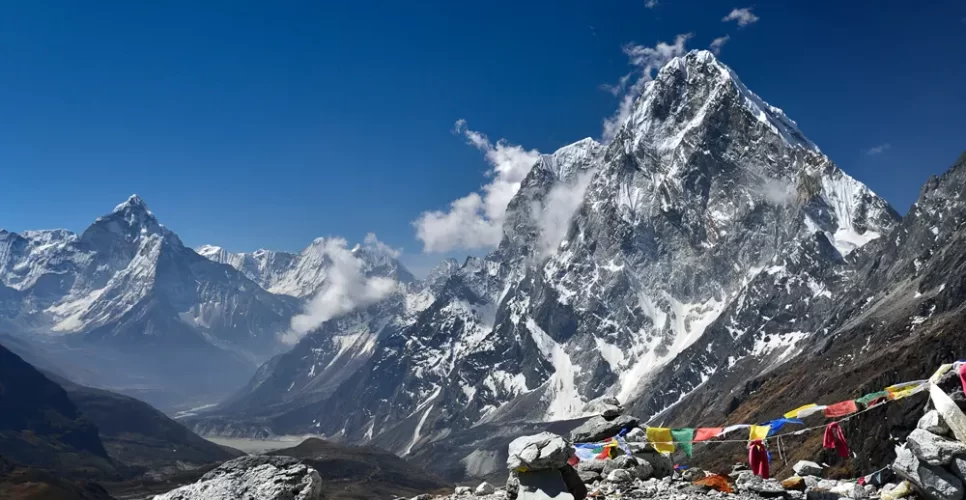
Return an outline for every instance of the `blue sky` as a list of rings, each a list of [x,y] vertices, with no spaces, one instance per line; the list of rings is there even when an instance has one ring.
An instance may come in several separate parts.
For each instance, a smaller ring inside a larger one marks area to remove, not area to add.
[[[6,2],[0,9],[0,158],[4,188],[0,197],[0,227],[15,230],[61,227],[79,231],[135,191],[189,245],[215,243],[237,252],[265,247],[297,251],[316,236],[339,235],[358,242],[370,231],[392,246],[403,248],[406,261],[419,272],[440,255],[424,256],[412,223],[426,210],[440,210],[488,182],[485,156],[451,131],[459,118],[471,129],[545,153],[587,136],[600,137],[602,121],[617,109],[618,99],[600,89],[631,70],[620,47],[630,42],[648,46],[691,32],[686,48],[706,48],[715,37],[730,36],[720,55],[759,96],[784,110],[838,164],[905,212],[927,177],[948,167],[966,146],[961,117],[966,116],[966,4],[960,1],[900,2],[736,2],[664,0],[649,8],[644,1],[552,1],[530,2],[264,2],[260,1],[158,2]],[[734,9],[749,7],[758,20],[743,27],[721,20]]]

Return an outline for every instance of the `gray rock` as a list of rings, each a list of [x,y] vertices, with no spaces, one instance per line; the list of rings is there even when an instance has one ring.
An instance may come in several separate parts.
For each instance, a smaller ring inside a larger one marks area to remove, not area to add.
[[[628,432],[625,437],[625,440],[629,443],[647,443],[646,434],[644,429],[637,427]]]
[[[807,487],[811,487],[813,488],[818,486],[822,480],[820,477],[812,476],[802,476],[805,483]]]
[[[815,462],[802,460],[796,463],[793,467],[793,469],[798,476],[821,476],[823,471],[823,467]]]
[[[559,470],[536,470],[529,472],[521,473],[517,474],[519,482],[519,490],[515,498],[517,500],[575,500],[573,495],[569,491]]]
[[[683,480],[691,482],[698,479],[705,477],[705,473],[702,469],[695,467],[687,469],[680,474]]]
[[[751,471],[740,471],[735,478],[735,486],[740,490],[750,489],[750,485],[761,481],[761,478],[757,476]]]
[[[409,500],[430,500],[434,497],[430,494],[427,493],[423,494],[421,494],[413,497]]]
[[[602,473],[607,461],[603,460],[593,459],[595,460],[582,460],[577,464],[576,469],[579,471],[591,471],[599,473]]]
[[[520,483],[518,475],[516,472],[511,472],[509,476],[505,485],[506,495],[509,500],[514,500],[517,498],[520,488]]]
[[[648,463],[652,469],[652,476],[659,479],[665,477],[670,478],[673,473],[673,464],[668,456],[652,451],[643,451],[645,452],[635,453],[634,456],[638,461],[638,463]]]
[[[593,417],[577,428],[572,431],[570,437],[572,442],[578,443],[593,442],[599,441],[616,435],[624,428],[631,429],[637,427],[640,421],[637,418],[625,415],[622,415],[612,420],[608,420],[601,416]]]
[[[592,484],[593,482],[601,480],[602,476],[599,472],[591,470],[581,470],[577,470],[578,475],[582,481],[586,484]]]
[[[639,461],[633,457],[624,456],[620,456],[613,459],[603,461],[603,468],[601,472],[602,475],[609,475],[613,470],[620,469],[630,469],[638,465]]]
[[[966,454],[966,444],[939,436],[933,433],[923,429],[917,428],[911,432],[907,439],[907,443],[909,448],[916,456],[920,460],[932,465],[946,465],[950,464],[955,456]]]
[[[808,488],[805,492],[805,500],[837,500],[842,497],[838,494],[833,492],[826,489],[818,488]]]
[[[902,446],[896,446],[896,453],[897,457],[893,464],[893,468],[897,475],[907,480],[921,493],[929,500],[963,500],[963,482],[954,475],[940,467],[921,462],[911,450]]]
[[[950,471],[954,473],[960,480],[966,481],[966,457],[954,457],[949,467]]]
[[[751,491],[763,497],[776,497],[785,496],[785,490],[777,480],[773,479],[762,479],[755,476],[758,480],[747,483],[745,487],[746,490]]]
[[[455,496],[456,495],[468,495],[472,492],[472,488],[467,486],[457,486],[454,491]]]
[[[632,482],[633,478],[630,472],[624,469],[615,469],[608,474],[606,478],[608,482],[615,483],[627,483]]]
[[[480,496],[485,495],[493,494],[495,492],[495,488],[491,484],[487,482],[483,482],[479,484],[475,490],[475,494]]]
[[[801,491],[794,490],[792,491],[787,491],[786,494],[787,497],[792,500],[804,500],[805,498],[805,492]]]
[[[277,456],[247,456],[229,461],[204,475],[198,482],[184,486],[155,497],[160,500],[319,500],[322,496],[322,480],[317,471],[294,458]]]
[[[949,436],[951,433],[950,429],[942,418],[937,410],[933,409],[926,413],[919,421],[917,425],[918,430],[919,428],[940,436]]]
[[[654,470],[650,463],[644,461],[640,461],[637,466],[630,469],[631,474],[636,478],[642,480],[647,480],[651,478],[654,474]]]
[[[511,470],[523,470],[527,471],[546,470],[555,470],[566,465],[568,460],[573,454],[573,450],[569,443],[561,437],[553,433],[545,432],[539,434],[519,437],[510,443],[508,449],[507,467]]]

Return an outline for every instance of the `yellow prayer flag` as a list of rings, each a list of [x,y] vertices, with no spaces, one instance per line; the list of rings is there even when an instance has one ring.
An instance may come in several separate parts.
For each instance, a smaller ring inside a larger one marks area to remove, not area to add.
[[[944,374],[950,370],[953,366],[953,364],[942,364],[939,368],[932,376],[929,380],[930,383],[937,384]]]
[[[752,425],[750,428],[749,440],[752,441],[758,440],[762,440],[766,438],[771,427],[770,425],[766,425],[760,426]]]
[[[646,427],[646,435],[647,439],[654,449],[660,453],[673,453],[675,449],[670,428],[658,428]]]
[[[813,403],[811,404],[806,404],[788,412],[783,415],[786,418],[798,418],[801,411],[808,409],[818,407]]]
[[[915,382],[907,383],[887,387],[886,390],[889,394],[889,400],[898,400],[920,392],[926,389],[927,387],[926,381],[919,381]]]

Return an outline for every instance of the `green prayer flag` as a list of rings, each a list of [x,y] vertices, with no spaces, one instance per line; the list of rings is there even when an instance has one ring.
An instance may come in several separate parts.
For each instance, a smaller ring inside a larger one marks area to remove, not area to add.
[[[878,391],[880,392],[871,393],[864,396],[856,400],[856,402],[861,404],[867,406],[872,402],[878,399],[888,397],[889,394],[888,391]]]
[[[688,457],[692,457],[692,443],[695,430],[692,428],[671,429],[672,438],[681,449],[685,452]]]

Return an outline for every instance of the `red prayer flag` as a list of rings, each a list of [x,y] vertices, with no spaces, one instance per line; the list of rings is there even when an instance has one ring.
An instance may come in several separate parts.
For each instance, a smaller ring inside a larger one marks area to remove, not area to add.
[[[706,441],[707,440],[715,437],[722,433],[723,428],[697,428],[695,432],[693,439],[694,442]]]
[[[842,417],[857,412],[858,410],[857,406],[854,400],[848,400],[828,406],[824,411],[824,415],[829,418]]]
[[[964,394],[966,394],[966,362],[959,367],[959,375],[963,388]]]

